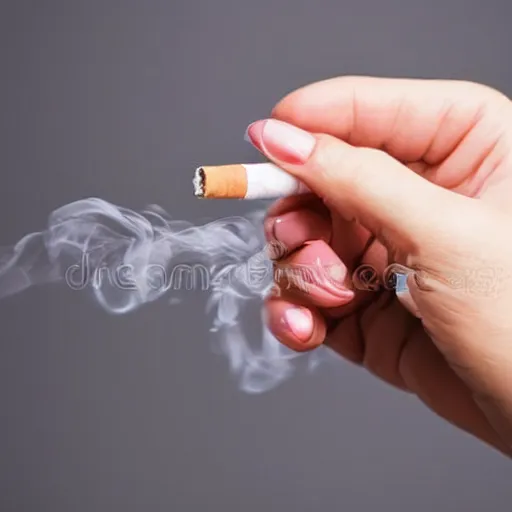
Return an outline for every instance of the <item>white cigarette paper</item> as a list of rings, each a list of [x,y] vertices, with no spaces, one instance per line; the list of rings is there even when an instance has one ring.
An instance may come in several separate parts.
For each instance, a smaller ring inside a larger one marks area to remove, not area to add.
[[[260,163],[258,164],[237,164],[221,166],[204,166],[196,169],[193,182],[195,195],[200,198],[263,199],[269,199],[311,192],[304,184],[272,163]]]

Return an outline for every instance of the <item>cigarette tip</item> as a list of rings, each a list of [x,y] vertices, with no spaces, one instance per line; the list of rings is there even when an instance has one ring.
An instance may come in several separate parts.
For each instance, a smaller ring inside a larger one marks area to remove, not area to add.
[[[199,198],[204,198],[205,190],[205,175],[203,167],[198,167],[195,171],[193,181],[194,195]]]

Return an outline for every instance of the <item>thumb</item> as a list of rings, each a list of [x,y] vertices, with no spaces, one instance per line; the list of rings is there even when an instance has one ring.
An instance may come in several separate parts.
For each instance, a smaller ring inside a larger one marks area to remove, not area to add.
[[[412,252],[419,242],[439,244],[444,232],[448,243],[454,230],[449,228],[448,223],[458,223],[466,218],[464,212],[469,209],[470,199],[442,188],[428,181],[382,151],[356,147],[331,136],[312,134],[287,123],[273,119],[256,122],[249,126],[247,135],[252,143],[271,160],[304,183],[333,209],[348,219],[356,219],[385,243],[397,249]]]

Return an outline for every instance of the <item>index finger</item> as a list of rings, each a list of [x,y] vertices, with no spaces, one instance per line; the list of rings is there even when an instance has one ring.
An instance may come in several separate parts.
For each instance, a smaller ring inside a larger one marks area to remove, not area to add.
[[[503,116],[503,106],[511,103],[506,96],[489,87],[471,82],[436,80],[395,79],[347,76],[327,80],[308,85],[289,94],[277,104],[272,113],[273,117],[293,124],[311,132],[324,133],[337,137],[355,146],[362,146],[385,150],[395,158],[404,162],[424,161],[432,165],[439,163],[450,155],[483,116],[490,115]]]

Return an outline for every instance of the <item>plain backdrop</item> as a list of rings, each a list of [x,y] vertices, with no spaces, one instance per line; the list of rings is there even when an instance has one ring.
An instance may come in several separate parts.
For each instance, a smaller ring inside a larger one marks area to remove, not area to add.
[[[505,458],[437,418],[412,397],[396,392],[363,371],[341,361],[328,363],[311,375],[301,371],[281,387],[257,397],[240,392],[224,357],[213,352],[202,297],[192,293],[177,307],[161,301],[128,316],[108,316],[87,295],[62,286],[35,288],[0,303],[0,510],[22,512],[304,511],[504,511],[512,509],[512,468]],[[510,60],[512,4],[507,0],[202,0],[1,0],[0,13],[0,245],[9,245],[26,233],[44,228],[48,214],[62,204],[93,195],[134,209],[156,202],[177,218],[198,221],[247,212],[250,204],[197,202],[191,195],[191,173],[198,164],[250,161],[260,157],[242,138],[248,122],[266,116],[279,97],[306,83],[344,74],[470,79],[512,93],[512,67]]]

